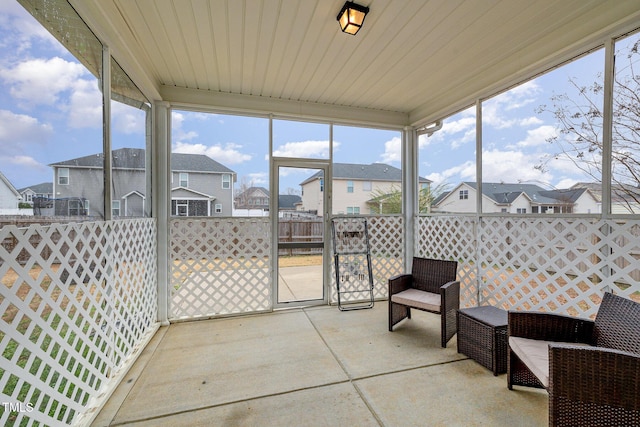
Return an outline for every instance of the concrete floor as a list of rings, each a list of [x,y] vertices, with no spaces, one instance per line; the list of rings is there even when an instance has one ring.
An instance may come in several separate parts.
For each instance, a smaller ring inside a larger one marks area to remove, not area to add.
[[[398,325],[393,333],[387,331],[387,302],[376,302],[374,309],[343,312],[328,306],[289,310],[267,314],[174,324],[161,328],[95,420],[94,426],[404,426],[547,426],[548,399],[545,391],[525,388],[507,389],[505,374],[495,377],[490,371],[456,351],[456,338],[451,340],[445,350],[439,346],[439,316],[422,312],[414,312],[413,318]]]

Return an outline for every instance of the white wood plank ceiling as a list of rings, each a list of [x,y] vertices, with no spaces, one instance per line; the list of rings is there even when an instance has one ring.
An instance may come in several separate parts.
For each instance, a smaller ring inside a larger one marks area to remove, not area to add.
[[[114,57],[149,96],[179,104],[201,104],[259,111],[309,111],[311,115],[339,118],[347,116],[365,121],[387,116],[386,124],[415,125],[440,118],[472,103],[475,98],[484,97],[603,43],[605,39],[640,26],[640,0],[359,0],[371,9],[360,32],[355,37],[341,33],[335,20],[344,0],[72,0],[71,2],[103,41],[111,47]]]

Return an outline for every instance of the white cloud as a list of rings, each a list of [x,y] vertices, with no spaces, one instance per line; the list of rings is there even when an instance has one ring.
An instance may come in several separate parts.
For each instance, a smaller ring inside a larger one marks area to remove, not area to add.
[[[173,151],[177,153],[196,154],[203,154],[225,165],[232,164],[239,164],[251,160],[251,155],[242,153],[239,150],[242,146],[232,143],[228,143],[223,146],[219,145],[207,146],[203,144],[192,144],[181,142],[176,142],[173,147]]]
[[[522,126],[529,126],[540,125],[544,123],[545,122],[538,117],[536,116],[530,116],[532,117],[528,117],[519,120],[519,124]]]
[[[325,140],[307,140],[309,141],[293,142],[289,142],[282,145],[273,151],[273,156],[281,157],[302,158],[329,158],[329,141]]]
[[[564,178],[559,181],[555,186],[556,188],[561,189],[566,189],[571,187],[575,184],[579,182],[579,180],[572,178]]]
[[[86,80],[80,79],[74,83],[73,91],[69,99],[70,105],[69,104],[68,123],[73,128],[102,128],[103,114],[101,93],[98,88],[96,81]]]
[[[471,142],[475,142],[475,129],[476,121],[474,108],[470,108],[456,115],[456,120],[444,119],[442,128],[427,138],[425,134],[419,137],[419,148],[422,149],[430,145],[443,142],[447,142],[452,150]]]
[[[535,155],[529,155],[519,151],[514,151],[488,150],[483,152],[483,164],[482,168],[483,178],[483,182],[505,182],[510,183],[527,181],[540,182],[552,182],[553,175],[549,172],[543,172],[534,168],[539,161],[539,156]]]
[[[114,130],[126,134],[144,134],[146,130],[146,119],[144,111],[118,102],[112,103],[112,126]]]
[[[467,161],[463,163],[444,170],[445,171],[432,173],[426,176],[426,178],[432,181],[435,185],[448,184],[456,184],[462,181],[476,181],[476,173],[475,162]]]
[[[172,129],[181,129],[182,125],[183,121],[184,123],[185,118],[184,114],[180,113],[181,112],[172,111],[171,116]]]
[[[400,137],[395,137],[390,140],[385,142],[385,150],[381,157],[383,163],[396,162],[401,162],[402,150],[402,141]]]
[[[31,156],[19,155],[6,158],[7,162],[13,164],[43,171],[48,170],[48,166],[41,163],[36,160]]]
[[[31,48],[33,39],[37,39],[37,43],[46,43],[48,48],[52,48],[61,54],[67,52],[60,43],[41,25],[16,1],[0,1],[0,27],[4,29],[3,37],[0,41],[0,47],[7,47],[20,54]]]
[[[198,137],[200,135],[194,131],[187,131],[189,132],[183,130],[183,124],[187,118],[186,118],[185,114],[173,111],[172,114],[172,127],[173,139],[179,142],[188,141],[192,140]],[[189,116],[191,117],[191,113]]]
[[[37,118],[22,114],[16,114],[7,110],[0,110],[0,144],[2,144],[4,152],[11,151],[23,151],[25,147],[35,144],[44,144],[48,138],[52,136],[53,130],[50,125],[39,122]]]
[[[530,81],[515,87],[510,90],[483,102],[482,118],[483,124],[498,129],[504,129],[516,126],[527,126],[541,123],[539,118],[533,116],[521,118],[519,117],[508,117],[505,112],[516,110],[536,102],[541,89],[535,81]]]
[[[61,94],[67,91],[82,89],[83,85],[81,78],[89,73],[81,64],[67,61],[59,57],[47,59],[32,59],[21,62],[13,67],[0,69],[0,77],[11,85],[10,92],[13,97],[23,101],[28,105],[55,105],[59,102]]]
[[[259,172],[255,173],[250,173],[247,175],[249,183],[250,183],[254,186],[264,186],[268,184],[268,173],[264,172]]]
[[[542,90],[535,80],[531,80],[513,88],[504,94],[506,96],[504,101],[507,105],[506,109],[508,110],[517,109],[535,102],[535,98]]]
[[[547,125],[543,125],[538,127],[538,128],[527,130],[527,134],[525,139],[516,143],[515,146],[520,147],[532,147],[544,145],[550,145],[547,141],[548,139],[557,135],[556,130],[554,126]]]

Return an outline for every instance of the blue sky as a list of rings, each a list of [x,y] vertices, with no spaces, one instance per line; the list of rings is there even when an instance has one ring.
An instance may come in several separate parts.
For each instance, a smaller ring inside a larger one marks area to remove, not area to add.
[[[102,145],[100,94],[96,79],[47,33],[17,2],[3,0],[0,4],[0,148],[0,169],[17,188],[53,180],[50,163],[100,152]],[[554,150],[546,140],[557,132],[553,116],[535,113],[537,106],[548,103],[551,94],[567,92],[569,76],[587,84],[594,81],[603,66],[603,51],[597,52],[539,77],[485,102],[483,106],[484,182],[514,182],[521,181],[541,183],[549,187],[565,188],[578,181],[589,180],[569,161],[560,159],[551,163],[548,171],[542,172],[533,168],[540,157]],[[206,154],[238,173],[238,184],[268,186],[268,123],[267,119],[174,110],[172,124],[172,145],[175,152]],[[429,138],[420,138],[419,174],[436,182],[453,186],[462,181],[475,181],[475,107],[446,118],[442,129]],[[357,163],[383,162],[401,168],[400,132],[342,126],[334,126],[334,161]],[[328,158],[329,125],[277,120],[274,124],[274,155]],[[141,113],[120,104],[113,104],[113,147],[144,147],[144,119]],[[290,176],[284,187],[294,187],[307,176]]]

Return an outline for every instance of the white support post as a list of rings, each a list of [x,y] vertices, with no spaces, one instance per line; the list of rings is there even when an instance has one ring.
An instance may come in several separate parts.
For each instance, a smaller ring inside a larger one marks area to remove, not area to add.
[[[478,99],[476,102],[476,212],[479,217],[482,213],[482,101]]]
[[[402,171],[403,176],[402,183],[402,198],[403,202],[402,211],[405,223],[404,236],[404,271],[410,271],[414,254],[415,238],[415,220],[417,208],[418,162],[417,132],[414,128],[408,126],[404,128],[402,135],[402,162],[403,166]]]
[[[606,218],[611,216],[611,195],[612,173],[612,148],[613,98],[613,93],[615,66],[615,45],[614,40],[610,38],[605,43],[604,97],[603,112],[603,142],[601,187],[602,185],[602,216]]]
[[[112,179],[111,130],[111,61],[110,50],[108,46],[103,45],[102,56],[102,79],[101,83],[102,87],[103,119],[103,174],[104,196],[103,200],[104,220],[107,221],[112,219]]]
[[[170,301],[169,296],[170,260],[169,225],[171,201],[169,196],[171,175],[170,160],[170,123],[171,111],[168,103],[162,102],[155,102],[153,108],[154,113],[153,154],[154,163],[152,168],[153,174],[153,196],[154,211],[157,222],[157,249],[158,271],[157,275],[158,291],[158,321],[165,326],[169,324]]]
[[[477,293],[476,297],[478,306],[482,305],[481,300],[482,293],[481,288],[483,283],[479,259],[480,259],[480,243],[479,234],[481,230],[482,212],[482,153],[483,144],[482,139],[482,102],[479,98],[476,102],[476,210],[475,249],[476,281]]]

